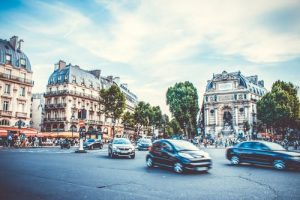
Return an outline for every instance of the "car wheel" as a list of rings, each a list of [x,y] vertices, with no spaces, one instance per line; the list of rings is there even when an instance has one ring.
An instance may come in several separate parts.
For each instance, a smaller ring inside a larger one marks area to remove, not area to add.
[[[148,157],[146,160],[146,164],[148,168],[150,168],[154,167],[153,161],[151,157]]]
[[[175,163],[173,169],[175,172],[181,174],[179,173],[183,173],[183,167],[181,163]]]
[[[129,157],[132,159],[136,158],[135,157],[135,154]]]
[[[103,147],[103,145],[100,145],[100,149],[104,148]]]
[[[94,146],[92,144],[89,149],[92,150],[94,149]]]
[[[286,168],[286,163],[282,160],[274,160],[273,165],[274,168],[278,170],[282,170]]]
[[[239,157],[234,155],[235,156],[232,156],[230,160],[231,162],[231,164],[236,165],[237,165],[241,162],[240,161]]]

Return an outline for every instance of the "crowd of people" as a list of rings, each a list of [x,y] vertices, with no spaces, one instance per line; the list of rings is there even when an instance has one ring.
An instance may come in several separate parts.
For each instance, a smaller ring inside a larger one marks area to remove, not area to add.
[[[18,148],[33,147],[52,146],[58,146],[66,139],[62,138],[55,138],[41,137],[33,136],[25,137],[27,136],[20,134],[22,135],[9,135],[6,137],[4,137],[0,138],[0,145],[6,147],[14,147]],[[78,146],[79,142],[79,139],[77,138],[68,138],[68,140],[72,146]]]

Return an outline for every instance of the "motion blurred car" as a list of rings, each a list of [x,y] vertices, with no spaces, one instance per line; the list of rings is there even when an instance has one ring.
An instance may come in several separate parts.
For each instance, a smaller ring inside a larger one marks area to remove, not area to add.
[[[108,150],[108,155],[110,158],[119,157],[129,157],[132,159],[136,158],[135,157],[135,148],[133,144],[128,139],[124,138],[115,138],[109,143]]]
[[[261,141],[246,141],[229,148],[227,148],[226,153],[226,157],[233,165],[237,165],[241,163],[248,163],[273,166],[275,169],[282,170],[288,168],[300,168],[300,153],[288,151],[280,145],[276,143]]]
[[[89,139],[85,142],[84,142],[83,146],[85,149],[89,149],[92,150],[96,148],[102,149],[103,147],[103,145],[102,140],[90,139]]]
[[[149,149],[152,145],[152,141],[149,139],[141,138],[143,139],[139,139],[137,143],[137,149],[140,150],[149,150]]]
[[[65,149],[70,149],[71,145],[70,141],[67,139],[66,139],[60,142],[60,144],[61,149],[67,148]]]
[[[185,171],[208,171],[212,166],[212,161],[208,153],[201,150],[191,143],[183,140],[163,139],[155,141],[150,149],[148,154],[146,157],[146,163],[149,168],[151,168],[156,165],[172,168],[176,173],[182,173]]]

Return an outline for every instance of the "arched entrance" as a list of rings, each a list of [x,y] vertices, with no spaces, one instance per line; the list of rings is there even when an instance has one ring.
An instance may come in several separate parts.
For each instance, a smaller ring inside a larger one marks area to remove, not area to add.
[[[233,129],[233,117],[231,113],[231,109],[228,107],[224,107],[223,120],[223,125],[222,134],[225,136],[227,136],[233,133],[234,132]]]

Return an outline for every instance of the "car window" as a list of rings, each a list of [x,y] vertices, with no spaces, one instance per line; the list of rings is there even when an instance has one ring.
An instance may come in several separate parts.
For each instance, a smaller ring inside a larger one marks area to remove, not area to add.
[[[253,149],[258,150],[268,150],[268,148],[264,145],[258,142],[254,142],[256,143],[253,143]]]
[[[152,148],[156,151],[160,151],[161,147],[161,146],[160,142],[157,142],[153,144]]]
[[[89,139],[88,142],[90,143],[96,141],[93,139]]]
[[[161,147],[163,149],[169,152],[172,152],[173,150],[172,146],[168,143],[166,142],[162,142]]]
[[[247,149],[252,148],[252,143],[250,142],[243,142],[245,143],[241,143],[239,147],[242,148],[249,148]]]
[[[113,142],[113,144],[131,144],[131,142],[127,139],[114,139]]]

